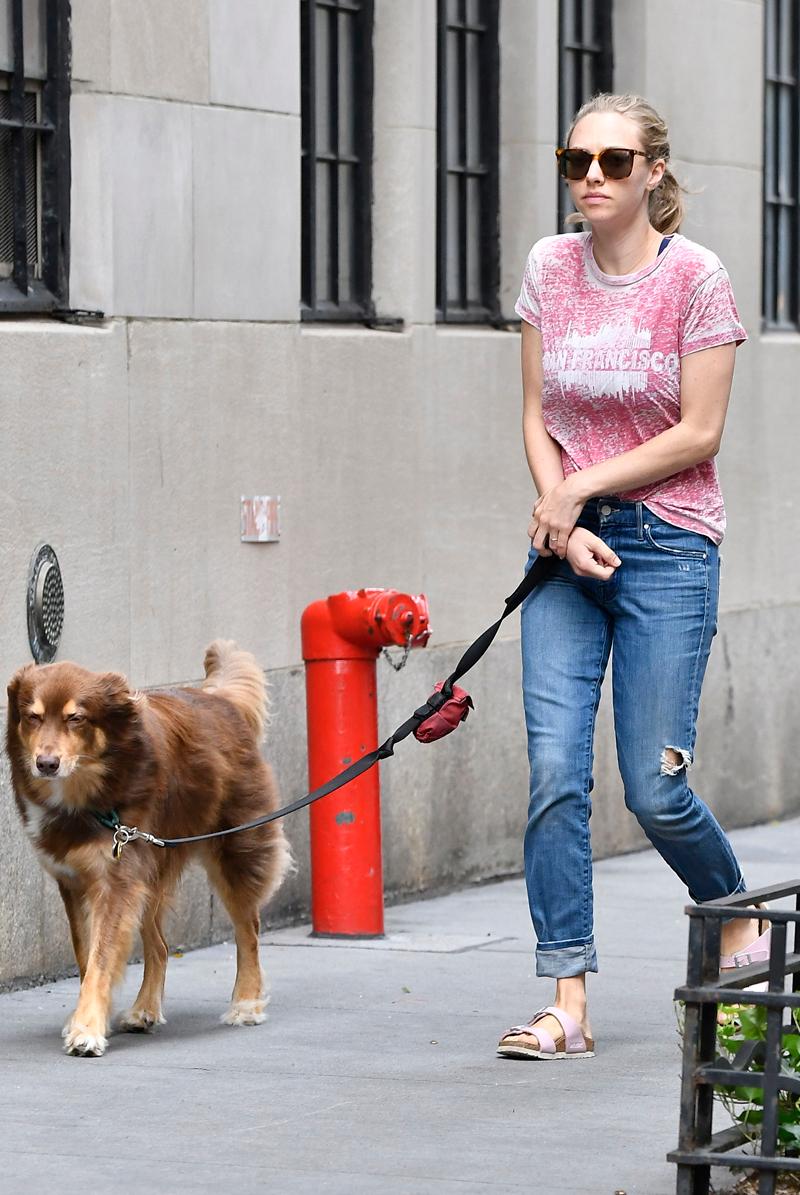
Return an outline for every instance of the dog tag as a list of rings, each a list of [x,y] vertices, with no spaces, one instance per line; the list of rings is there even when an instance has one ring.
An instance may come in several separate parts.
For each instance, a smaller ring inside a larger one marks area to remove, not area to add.
[[[113,840],[112,853],[113,859],[118,861],[121,857],[123,848],[130,841],[132,836],[126,828],[120,826],[115,831]]]

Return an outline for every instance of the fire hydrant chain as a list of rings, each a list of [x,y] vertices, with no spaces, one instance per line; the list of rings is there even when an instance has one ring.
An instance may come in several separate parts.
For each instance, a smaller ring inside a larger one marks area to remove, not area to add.
[[[407,664],[411,649],[411,636],[408,634],[402,654],[397,661],[390,655],[388,648],[384,647],[381,652],[382,655],[395,671],[399,671]]]

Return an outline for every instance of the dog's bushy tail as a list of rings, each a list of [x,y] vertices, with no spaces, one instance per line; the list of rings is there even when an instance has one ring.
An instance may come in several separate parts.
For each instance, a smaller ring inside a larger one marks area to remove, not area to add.
[[[263,671],[252,654],[237,647],[236,643],[230,640],[216,640],[209,645],[206,651],[204,665],[206,675],[201,687],[206,691],[215,692],[231,701],[242,713],[253,730],[259,743],[262,739],[269,720],[269,699],[266,679]]]

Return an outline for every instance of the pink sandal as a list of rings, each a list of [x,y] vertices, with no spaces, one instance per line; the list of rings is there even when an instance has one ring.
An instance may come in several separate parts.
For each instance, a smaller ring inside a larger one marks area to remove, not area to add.
[[[766,930],[757,939],[742,950],[735,952],[730,956],[720,956],[720,971],[731,970],[759,962],[767,961],[770,956],[771,928],[768,924]],[[763,982],[752,985],[744,990],[763,991],[768,991],[768,982]],[[764,922],[759,921],[759,930]]]
[[[584,1035],[578,1023],[565,1011],[554,1006],[549,1006],[538,1011],[528,1024],[513,1027],[504,1034],[497,1047],[497,1052],[500,1056],[514,1058],[530,1058],[542,1060],[562,1060],[594,1057],[594,1040]],[[547,1015],[553,1016],[562,1027],[562,1033],[555,1039],[543,1029],[533,1028]],[[536,1040],[537,1045],[522,1040],[525,1036]]]
[[[749,965],[753,963],[769,960],[770,953],[771,930],[769,926],[758,938],[742,950],[736,952],[729,956],[720,956],[720,969],[732,969]]]

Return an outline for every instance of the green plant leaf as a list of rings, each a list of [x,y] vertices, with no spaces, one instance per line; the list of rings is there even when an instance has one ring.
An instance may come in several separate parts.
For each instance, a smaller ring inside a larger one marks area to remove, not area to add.
[[[781,1144],[790,1145],[795,1147],[800,1145],[800,1125],[785,1125],[781,1124],[778,1128],[777,1136],[778,1140]]]
[[[764,1040],[766,1036],[766,1010],[756,1006],[750,1007],[740,1006],[738,1016],[742,1038],[750,1040]]]
[[[736,1116],[737,1120],[746,1125],[755,1124],[762,1124],[764,1113],[762,1108],[751,1107]]]
[[[718,1006],[724,1023],[717,1025],[718,1064],[724,1072],[726,1062],[733,1062],[735,1068],[757,1074],[762,1074],[764,1048],[760,1046],[748,1063],[734,1061],[744,1044],[766,1041],[767,1010],[763,1007],[731,1004]],[[755,1140],[759,1137],[764,1118],[764,1093],[762,1088],[746,1084],[728,1085],[724,1081],[716,1085],[716,1096],[736,1122]],[[797,1154],[800,1150],[800,1098],[785,1092],[779,1095],[777,1112],[779,1152]],[[793,1009],[791,1028],[781,1036],[781,1074],[800,1078],[800,1009]],[[745,1054],[753,1053],[752,1047]]]
[[[784,1033],[782,1040],[782,1049],[794,1070],[800,1070],[800,1035],[793,1033]]]

